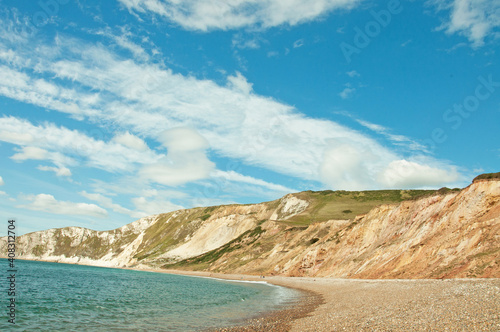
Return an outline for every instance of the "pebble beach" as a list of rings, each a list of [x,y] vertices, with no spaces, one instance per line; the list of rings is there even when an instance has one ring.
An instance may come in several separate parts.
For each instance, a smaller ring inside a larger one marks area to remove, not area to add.
[[[500,331],[500,279],[446,279],[404,280],[368,280],[271,276],[264,278],[257,276],[204,273],[206,272],[167,271],[173,273],[237,280],[259,280],[282,286],[303,290],[303,297],[292,307],[247,321],[244,325],[220,328],[215,331],[289,331],[293,332],[310,331],[496,331]]]

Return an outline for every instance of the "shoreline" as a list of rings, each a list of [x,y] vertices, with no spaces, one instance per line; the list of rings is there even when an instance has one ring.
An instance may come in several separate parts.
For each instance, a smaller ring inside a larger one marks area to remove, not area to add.
[[[500,331],[500,278],[417,279],[349,279],[302,277],[267,276],[263,278],[253,275],[213,273],[200,271],[170,270],[160,270],[150,269],[154,272],[213,278],[235,281],[264,281],[270,284],[291,288],[301,291],[305,295],[290,308],[271,312],[258,318],[248,320],[245,325],[213,329],[208,331],[226,332],[261,331],[285,331],[298,332],[378,330],[383,331],[436,331],[440,330],[463,331]]]
[[[152,272],[214,279],[235,282],[259,282],[282,287],[294,289],[301,294],[299,298],[290,303],[262,314],[257,314],[252,318],[242,319],[241,323],[233,326],[223,326],[204,330],[204,332],[244,332],[248,331],[257,332],[281,332],[290,331],[294,321],[310,314],[320,305],[324,303],[323,296],[319,293],[298,286],[286,285],[272,277],[238,274],[228,274],[199,271],[195,271],[164,269],[130,268],[124,268],[129,270]],[[283,277],[287,279],[292,277]]]
[[[303,295],[298,301],[283,309],[278,309],[245,321],[240,325],[207,330],[207,332],[282,331],[300,332],[377,330],[382,331],[500,331],[500,278],[417,279],[349,279],[302,277],[265,276],[213,273],[201,271],[171,270],[142,267],[107,267],[112,268],[210,278],[232,281],[256,281],[299,290]]]

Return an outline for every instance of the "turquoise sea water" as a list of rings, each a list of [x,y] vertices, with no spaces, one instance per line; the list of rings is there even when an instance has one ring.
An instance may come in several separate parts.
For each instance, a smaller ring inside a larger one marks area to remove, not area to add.
[[[200,278],[147,272],[51,263],[16,260],[16,326],[7,323],[8,301],[7,259],[0,259],[1,287],[1,314],[0,331],[198,331],[207,328],[231,325],[251,316],[288,304],[296,299],[299,294],[294,290],[261,283],[231,282],[206,278]]]

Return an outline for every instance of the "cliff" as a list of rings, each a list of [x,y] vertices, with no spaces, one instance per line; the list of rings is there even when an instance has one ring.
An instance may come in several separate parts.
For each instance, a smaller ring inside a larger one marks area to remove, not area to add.
[[[462,277],[500,277],[500,180],[496,177],[475,178],[471,185],[461,190],[417,191],[375,191],[353,192],[340,191],[304,192],[287,195],[279,200],[253,205],[233,205],[183,210],[147,217],[115,230],[102,232],[73,227],[36,232],[19,237],[17,243],[17,258],[117,267],[139,267],[168,268],[254,274],[276,274],[290,276],[321,276],[348,278],[439,278]],[[5,258],[6,238],[1,238],[0,249]]]

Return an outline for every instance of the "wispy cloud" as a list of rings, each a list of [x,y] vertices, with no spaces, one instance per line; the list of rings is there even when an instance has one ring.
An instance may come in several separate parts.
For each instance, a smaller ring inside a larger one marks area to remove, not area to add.
[[[412,43],[412,39],[410,39],[406,41],[401,44],[401,47],[405,47],[411,43]]]
[[[185,29],[205,31],[218,29],[225,30],[248,27],[269,28],[286,24],[291,26],[314,20],[336,9],[351,9],[361,2],[357,0],[290,0],[286,1],[276,0],[250,0],[228,1],[224,2],[211,0],[190,0],[180,1],[158,0],[119,0],[128,10],[140,14],[155,14],[177,23]]]
[[[351,70],[353,71],[350,71],[346,73],[349,77],[353,78],[356,77],[360,77],[361,75],[355,70]]]
[[[239,32],[234,35],[232,41],[232,46],[241,49],[258,49],[263,41],[259,36],[254,34],[252,35],[247,35],[243,33]]]
[[[145,197],[138,197],[131,200],[136,208],[136,210],[133,214],[134,217],[138,218],[150,215],[164,213],[169,211],[173,211],[178,210],[183,208],[181,205],[174,204],[167,200],[163,199],[159,199],[149,200]]]
[[[439,28],[445,30],[450,34],[458,33],[466,36],[475,48],[484,45],[486,38],[492,34],[498,34],[498,29],[500,26],[500,2],[496,0],[431,0],[430,3],[437,6],[438,10],[449,11],[449,19]]]
[[[426,152],[426,147],[423,145],[403,135],[392,134],[389,129],[381,125],[372,123],[367,121],[355,118],[351,116],[353,119],[361,125],[379,134],[384,136],[392,142],[393,144],[403,146],[410,150],[415,151]]]
[[[226,85],[175,73],[171,69],[149,62],[138,62],[121,57],[104,46],[58,36],[56,42],[41,44],[35,40],[21,45],[0,38],[0,50],[10,49],[13,54],[3,57],[18,59],[12,69],[0,65],[0,73],[8,77],[0,82],[0,94],[13,99],[65,113],[81,121],[87,121],[123,134],[105,141],[91,138],[78,132],[50,124],[36,125],[17,118],[0,118],[0,139],[24,147],[34,147],[57,153],[81,162],[86,166],[100,168],[110,172],[128,172],[159,183],[175,186],[185,182],[208,178],[214,166],[202,149],[189,156],[165,155],[146,148],[139,137],[160,141],[165,130],[180,127],[189,127],[206,140],[207,148],[221,156],[301,179],[319,181],[333,188],[353,186],[343,179],[355,178],[363,188],[375,188],[382,184],[377,180],[393,161],[402,160],[396,151],[384,146],[369,136],[332,121],[315,119],[306,116],[292,106],[255,93],[250,82],[240,73],[228,76]],[[174,182],[168,174],[181,170],[171,164],[174,158],[181,165],[188,165],[193,175]],[[343,164],[356,163],[355,167],[338,168],[337,160],[346,150],[351,158]],[[340,95],[348,99],[355,91],[349,85]],[[356,154],[348,151],[365,151],[371,158],[357,159]],[[332,176],[328,169],[336,169],[343,178]],[[144,6],[143,2],[131,2]]]
[[[279,56],[279,52],[275,51],[269,51],[267,54],[268,57],[277,57]]]
[[[117,46],[122,49],[129,51],[132,55],[132,57],[138,60],[143,61],[149,60],[150,56],[143,46],[132,40],[135,36],[137,40],[137,38],[130,30],[130,28],[126,26],[118,27],[118,31],[114,31],[109,27],[104,28],[96,31],[87,31],[96,35],[100,35],[106,37],[113,42]]]
[[[169,153],[157,162],[144,166],[139,173],[140,177],[146,180],[169,186],[176,186],[202,179],[208,178],[211,171],[215,168],[215,164],[207,158],[205,151],[208,147],[208,142],[199,134],[195,130],[188,128],[174,128],[162,133],[161,138],[163,144]]]
[[[86,198],[92,201],[98,202],[100,205],[108,209],[110,209],[118,213],[130,215],[133,211],[123,207],[118,204],[113,203],[112,199],[101,194],[95,193],[89,193],[85,191],[83,191],[79,194]]]
[[[146,143],[140,138],[135,135],[134,135],[127,131],[128,132],[121,133],[115,136],[112,140],[112,141],[134,150],[141,151],[146,151],[149,149]]]
[[[300,39],[296,40],[293,44],[293,48],[299,48],[303,46],[304,44],[304,39]]]
[[[132,171],[137,165],[154,163],[161,157],[150,150],[140,151],[134,148],[127,147],[119,143],[97,140],[82,133],[48,123],[36,126],[26,120],[12,117],[0,118],[0,140],[20,146],[20,151],[11,157],[14,161],[37,160],[50,160],[57,166],[71,166],[78,165],[103,169],[109,172],[123,172]]]
[[[41,165],[36,168],[42,171],[51,171],[55,173],[58,177],[69,177],[72,175],[71,170],[65,167],[57,167],[43,166]]]
[[[456,169],[453,168],[447,171],[443,169],[412,161],[406,160],[398,160],[390,163],[388,167],[380,176],[380,182],[390,188],[410,188],[426,186],[432,188],[437,184],[443,182],[448,183],[452,183],[460,177]]]
[[[289,193],[297,191],[290,188],[285,187],[285,186],[267,182],[250,176],[246,176],[241,174],[234,171],[223,171],[217,170],[212,173],[212,177],[221,179],[225,181],[232,182],[247,183],[255,186],[259,186],[271,191],[280,193],[284,194]]]
[[[352,97],[356,90],[356,89],[349,86],[346,86],[339,94],[339,96],[343,99],[347,99],[351,97]]]
[[[17,206],[19,208],[46,212],[54,214],[67,215],[72,215],[74,216],[79,215],[103,218],[108,216],[107,211],[95,204],[77,203],[66,201],[57,201],[54,196],[47,194],[40,194],[35,196],[27,196],[22,198],[30,203]]]

